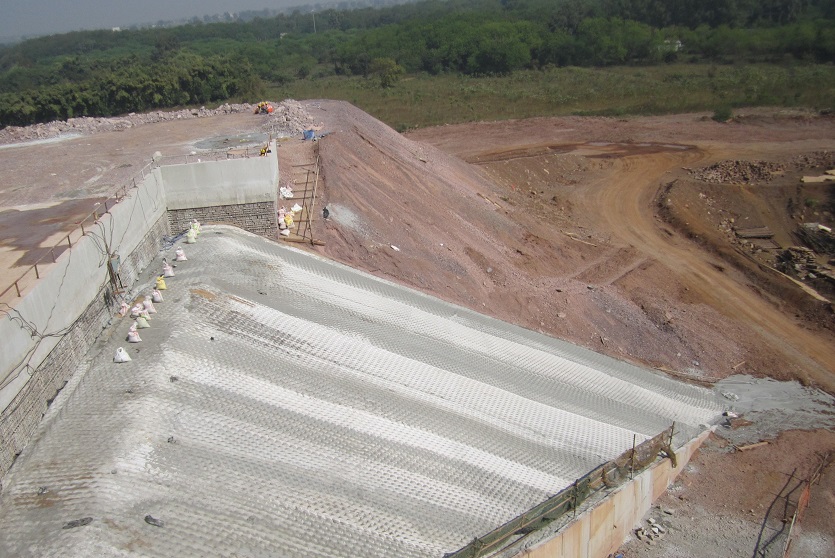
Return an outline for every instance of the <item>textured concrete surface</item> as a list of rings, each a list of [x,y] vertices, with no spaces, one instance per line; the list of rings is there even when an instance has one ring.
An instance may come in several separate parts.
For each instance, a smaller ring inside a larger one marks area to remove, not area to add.
[[[2,487],[5,473],[9,470],[15,458],[30,441],[47,409],[48,404],[83,362],[97,338],[112,319],[114,293],[111,285],[106,282],[96,294],[89,305],[63,334],[43,361],[33,370],[20,374],[17,385],[12,381],[6,390],[0,389],[0,463],[0,487]],[[119,274],[123,284],[132,285],[149,263],[158,256],[163,237],[168,233],[167,220],[162,216],[128,257],[123,258]],[[41,296],[53,303],[60,303],[66,309],[66,299],[62,300],[60,291]],[[9,335],[5,335],[6,348],[10,350]]]
[[[532,332],[515,327],[229,227],[207,227],[195,245],[183,245],[190,260],[179,264],[149,329],[140,330],[142,344],[124,343],[130,318],[115,324],[110,339],[102,339],[50,409],[36,437],[7,474],[0,502],[0,556],[391,556],[416,557],[442,556],[538,503],[589,470],[631,447],[634,432],[641,442],[676,421],[685,440],[722,411],[712,393]],[[133,362],[115,365],[111,360],[117,346],[128,348]],[[153,274],[144,275],[147,294]]]

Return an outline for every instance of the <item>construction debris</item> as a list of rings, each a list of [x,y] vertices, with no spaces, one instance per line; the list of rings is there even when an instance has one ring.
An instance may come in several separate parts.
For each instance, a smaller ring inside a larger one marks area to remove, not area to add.
[[[0,131],[0,145],[36,140],[52,139],[62,136],[85,135],[111,131],[121,131],[147,124],[179,120],[210,117],[227,114],[253,114],[259,106],[251,104],[233,104],[225,103],[214,109],[208,109],[204,106],[198,109],[186,109],[174,111],[157,111],[139,114],[134,112],[124,116],[107,118],[97,117],[88,117],[70,118],[65,121],[56,121],[23,127],[9,126]],[[292,136],[314,127],[314,120],[300,102],[288,98],[280,103],[266,102],[275,109],[266,115],[259,127],[261,131],[278,136]]]
[[[804,277],[811,272],[817,271],[818,267],[814,251],[809,248],[800,246],[792,246],[780,253],[777,258],[776,269],[790,275]]]
[[[821,183],[831,181],[835,181],[835,175],[826,174],[819,176],[803,176],[800,180],[804,183]]]
[[[770,239],[774,237],[774,233],[767,227],[760,227],[741,229],[736,229],[735,233],[738,238],[745,239]]]
[[[93,517],[84,517],[84,518],[73,520],[66,523],[61,529],[70,529],[83,526],[89,525],[93,521]]]
[[[647,525],[646,527],[642,526],[634,530],[635,534],[638,539],[650,545],[655,544],[657,540],[663,537],[671,526],[670,521],[665,518],[658,520],[651,517],[646,520]],[[672,515],[671,511],[668,515]]]
[[[816,253],[835,255],[835,235],[830,227],[817,223],[804,223],[799,226],[795,233],[798,238],[805,244],[813,249]]]
[[[712,183],[764,183],[770,181],[774,173],[782,172],[786,169],[783,164],[765,161],[751,161],[725,160],[700,169],[689,169],[690,175],[699,180]]]

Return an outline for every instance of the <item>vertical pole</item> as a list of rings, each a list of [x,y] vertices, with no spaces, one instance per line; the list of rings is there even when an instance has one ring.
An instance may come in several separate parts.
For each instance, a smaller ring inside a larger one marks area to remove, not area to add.
[[[72,244],[69,233],[66,238],[67,238],[69,247],[71,248],[72,246]]]
[[[573,516],[576,517],[577,507],[578,498],[577,493],[577,481],[575,481],[572,491],[572,500]]]
[[[633,434],[633,440],[631,456],[630,475],[630,480],[634,478],[635,451],[636,443],[636,434]]]
[[[21,293],[19,288],[18,281],[15,281],[14,283],[16,290],[18,298],[19,297],[21,297]]]
[[[34,264],[34,268],[36,276],[36,278],[40,279],[39,271],[38,270],[37,264]]]
[[[311,219],[314,211],[315,205],[318,182],[319,175],[320,171],[319,162],[320,157],[319,153],[320,149],[320,143],[317,142],[315,149],[316,149],[315,170],[315,178],[313,186],[313,190],[310,203],[310,210],[309,214]],[[310,230],[310,236],[311,244],[315,243],[312,225],[309,222]]]

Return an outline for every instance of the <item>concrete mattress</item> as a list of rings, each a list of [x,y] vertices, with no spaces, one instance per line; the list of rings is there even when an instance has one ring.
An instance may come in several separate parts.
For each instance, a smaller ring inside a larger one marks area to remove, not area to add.
[[[602,463],[650,437],[676,421],[682,444],[722,411],[711,392],[476,313],[297,250],[227,227],[205,227],[196,245],[183,245],[190,260],[178,264],[148,329],[139,330],[143,342],[129,345],[123,340],[133,319],[117,318],[49,410],[36,437],[5,477],[0,508],[0,556],[156,556],[441,557],[532,507]],[[113,364],[113,354],[120,345],[129,351],[131,363]],[[142,294],[148,294],[158,267],[144,274]]]

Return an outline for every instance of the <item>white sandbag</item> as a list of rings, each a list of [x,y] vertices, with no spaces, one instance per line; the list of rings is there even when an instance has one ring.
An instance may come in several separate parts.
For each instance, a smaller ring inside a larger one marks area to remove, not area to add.
[[[127,335],[127,342],[132,343],[138,343],[142,341],[137,331],[129,331]]]
[[[167,278],[175,276],[173,268],[171,265],[164,261],[162,269],[163,273],[162,273],[164,278]]]
[[[123,347],[119,347],[116,352],[114,358],[114,362],[118,363],[129,362],[132,360]]]
[[[300,212],[302,210],[302,206],[301,206],[297,203],[292,206],[291,211],[294,213]]]
[[[143,302],[144,309],[150,314],[154,314],[157,313],[152,301],[149,297],[146,297]]]
[[[287,237],[289,237],[290,233],[290,230],[285,228],[281,230],[280,231],[280,235]]]
[[[160,303],[164,301],[163,295],[162,294],[159,290],[155,289],[152,292],[152,302],[156,303]]]
[[[144,305],[140,303],[138,303],[132,307],[130,311],[130,317],[135,318],[141,315],[141,314],[144,310]]]
[[[187,261],[187,258],[184,251],[181,247],[178,247],[175,252],[175,261]]]
[[[122,301],[120,305],[120,309],[118,313],[119,316],[122,317],[126,316],[129,312],[129,308],[128,304],[124,301]]]

